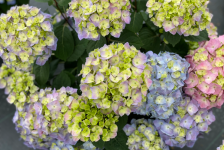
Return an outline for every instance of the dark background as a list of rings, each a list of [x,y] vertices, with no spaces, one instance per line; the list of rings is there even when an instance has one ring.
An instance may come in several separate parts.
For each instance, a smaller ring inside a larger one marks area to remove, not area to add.
[[[0,90],[0,150],[32,150],[23,145],[23,141],[21,140],[20,139],[19,134],[16,133],[14,124],[12,122],[12,118],[14,114],[15,110],[14,106],[7,103],[6,99],[6,95],[4,94],[4,90]],[[216,150],[216,148],[222,144],[222,140],[224,140],[224,107],[223,105],[222,109],[213,109],[213,111],[216,117],[216,122],[211,125],[212,130],[206,135],[202,138],[197,141],[195,145],[191,150]],[[212,22],[218,27],[218,31],[219,35],[220,35],[224,34],[224,0],[209,0],[211,1],[209,5],[210,11],[214,15],[213,18]],[[40,3],[36,2],[33,0],[31,0],[30,5],[36,6],[42,8],[42,11],[46,11],[47,7],[52,14],[54,10],[51,6],[49,9],[46,3]],[[171,150],[180,150],[179,148],[171,148]],[[184,148],[182,150],[188,150],[191,148]]]

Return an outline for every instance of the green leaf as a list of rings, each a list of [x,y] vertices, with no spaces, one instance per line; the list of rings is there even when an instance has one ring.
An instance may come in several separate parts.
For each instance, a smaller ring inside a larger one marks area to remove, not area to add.
[[[105,142],[102,140],[102,136],[101,136],[100,140],[96,142],[92,142],[92,143],[95,147],[103,149],[104,147]]]
[[[75,83],[76,79],[76,77],[71,73],[67,71],[65,71],[65,74],[66,72],[69,77],[71,81],[71,85],[73,85]]]
[[[177,32],[175,35],[173,35],[169,32],[164,32],[163,34],[165,39],[171,44],[173,45],[173,47],[180,41],[181,37]]]
[[[49,0],[48,3],[49,7],[50,6],[54,4],[54,1],[53,0]]]
[[[60,26],[55,29],[55,34],[58,39],[57,48],[55,52],[55,56],[60,59],[63,60],[67,60],[68,57],[70,57],[74,50],[74,42],[73,37],[68,27],[64,26]]]
[[[155,26],[153,22],[148,18],[149,19],[145,22],[148,27],[154,31],[155,31],[159,29],[159,27]]]
[[[134,33],[128,30],[124,29],[119,38],[113,38],[115,37],[110,38],[114,41],[112,42],[118,42],[116,43],[120,42],[118,43],[123,43],[123,44],[127,42],[131,45],[135,46],[138,50],[139,49],[144,45],[141,39]]]
[[[50,66],[50,76],[51,78],[54,74],[54,73],[58,66],[60,60],[58,59],[54,59],[56,60],[51,61]]]
[[[156,33],[148,28],[146,27],[145,27],[141,29],[139,33],[139,36],[142,41],[145,44],[141,47],[144,48],[146,51],[151,50],[155,52],[159,51],[160,43],[160,39],[158,35],[156,35]]]
[[[128,150],[128,146],[126,145],[128,138],[123,130],[119,130],[121,131],[118,131],[117,135],[114,139],[110,139],[110,141],[106,142],[105,143],[105,149],[108,150]]]
[[[143,18],[141,14],[136,12],[135,12],[131,14],[131,20],[130,24],[128,24],[126,25],[126,29],[127,29],[135,33],[137,33],[142,27],[143,22]]]
[[[68,5],[69,2],[71,2],[71,0],[57,0],[57,1],[60,6],[64,6]]]
[[[140,13],[142,16],[144,21],[147,21],[149,18],[147,14],[145,13],[147,12],[141,11]]]
[[[43,12],[49,14],[50,14],[50,13],[48,9],[47,9]]]
[[[52,86],[57,89],[58,89],[64,86],[66,87],[67,86],[71,86],[71,80],[68,74],[64,71],[62,71],[53,81],[53,82]]]
[[[84,53],[89,41],[86,39],[81,40],[81,41],[79,40],[76,32],[72,32],[73,38],[74,38],[75,46],[74,51],[70,57],[69,56],[68,61],[77,61],[82,55]]]
[[[209,40],[208,34],[209,33],[205,30],[202,31],[201,30],[199,36],[188,36],[184,37],[186,40],[198,42],[205,41]]]
[[[34,66],[33,70],[34,72],[36,82],[40,85],[43,85],[48,81],[50,73],[50,66],[48,61],[42,66],[40,66],[35,63]]]
[[[185,42],[186,41],[182,38],[178,44],[174,47],[173,46],[169,44],[166,46],[165,47],[166,51],[172,52],[178,54],[182,57],[185,57],[187,54],[189,50],[189,45]]]
[[[54,30],[60,26],[63,26],[64,25],[66,21],[65,20],[61,20],[61,21],[54,24],[53,27]]]
[[[74,147],[78,147],[82,145],[83,145],[84,142],[83,142],[79,140],[76,144],[77,145],[72,146]]]
[[[119,117],[119,121],[116,123],[118,127],[118,131],[123,130],[123,127],[127,124],[128,118],[128,117],[129,116],[125,115],[121,117]]]
[[[94,50],[95,49],[100,48],[104,46],[105,43],[106,45],[106,38],[101,36],[100,39],[101,40],[95,41],[91,41],[93,40],[89,41],[89,42],[87,46],[87,50],[86,48],[87,53],[88,53]]]
[[[147,9],[146,4],[148,0],[137,0],[137,11],[141,12],[140,11],[142,10],[145,11]]]

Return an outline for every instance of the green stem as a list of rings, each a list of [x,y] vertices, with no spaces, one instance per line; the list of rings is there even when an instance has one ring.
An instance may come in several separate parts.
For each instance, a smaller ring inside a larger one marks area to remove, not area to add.
[[[71,28],[75,31],[71,24],[70,24],[68,20],[64,15],[60,9],[56,0],[54,0],[56,7],[66,21]]]
[[[77,70],[77,67],[76,67],[69,73],[73,74],[74,71]]]

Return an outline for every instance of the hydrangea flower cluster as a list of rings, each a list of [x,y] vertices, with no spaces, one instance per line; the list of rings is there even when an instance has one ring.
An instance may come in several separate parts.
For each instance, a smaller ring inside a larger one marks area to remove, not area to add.
[[[189,147],[193,147],[193,146],[197,139],[200,134],[209,132],[210,130],[209,125],[213,122],[215,121],[215,117],[212,112],[213,111],[208,111],[205,109],[200,108],[198,103],[196,100],[192,99],[192,100],[188,97],[184,97],[181,102],[177,112],[177,113],[166,120],[154,120],[153,122],[160,135],[167,145],[168,145],[172,147],[179,147],[183,148],[186,144]]]
[[[224,150],[224,141],[223,139],[223,143],[219,148],[218,146],[217,150]]]
[[[73,146],[68,144],[66,144],[63,142],[59,140],[56,140],[53,142],[52,143],[50,150],[74,150]]]
[[[73,139],[76,143],[79,140],[85,142],[89,141],[96,142],[99,140],[101,135],[103,141],[108,141],[113,138],[117,137],[118,127],[115,123],[119,121],[118,120],[119,116],[116,116],[114,112],[111,109],[110,111],[106,110],[99,110],[92,101],[85,97],[80,96],[79,98],[72,100],[71,104],[69,108],[69,109],[64,116],[65,120],[65,122],[68,126],[68,132],[72,134],[73,138]]]
[[[146,64],[147,60],[147,56],[139,51],[133,46],[130,46],[128,43],[124,44],[120,43],[118,44],[105,45],[101,48],[95,50],[89,53],[89,57],[86,58],[86,62],[83,66],[81,72],[83,78],[82,78],[80,87],[82,91],[82,95],[87,97],[92,100],[97,106],[97,108],[105,109],[113,109],[113,111],[121,116],[125,114],[129,115],[133,111],[144,102],[146,101],[147,90],[151,85],[151,65]]]
[[[5,94],[9,94],[8,98],[7,96],[7,101],[11,104],[15,104],[16,108],[20,110],[22,110],[24,105],[26,102],[30,102],[29,95],[34,93],[39,89],[34,83],[34,75],[33,75],[29,72],[25,72],[16,70],[14,67],[10,68],[6,68],[8,67],[4,64],[3,63],[0,69],[0,87],[1,89],[5,88]]]
[[[128,139],[127,144],[130,150],[169,150],[169,148],[163,141],[159,136],[159,135],[152,123],[151,120],[141,119],[137,119],[139,120],[132,119],[131,121],[131,125],[127,123],[123,129],[126,134],[128,137]]]
[[[147,95],[147,102],[146,102],[138,109],[137,114],[146,115],[150,114],[151,113],[153,117],[161,119],[166,119],[170,117],[174,112],[174,110],[179,103],[182,97],[181,95],[182,89],[184,85],[184,81],[185,79],[186,81],[188,68],[190,65],[186,60],[182,58],[178,55],[173,53],[165,52],[158,54],[158,55],[150,51],[146,53],[146,54],[148,58],[148,62],[152,67],[153,68],[152,75],[152,84],[149,89],[149,93]]]
[[[36,63],[39,65],[44,65],[45,63],[52,54],[52,50],[56,50],[57,44],[57,39],[54,34],[52,24],[51,15],[44,13],[39,9],[35,7],[31,7],[27,5],[19,6],[12,7],[6,14],[2,14],[0,17],[1,24],[0,25],[0,55],[4,62],[8,67],[15,67],[22,70],[27,71],[27,69],[35,60],[38,56]]]
[[[75,24],[76,30],[78,34],[79,40],[84,39],[99,40],[100,36],[100,34],[103,36],[110,34],[114,37],[120,37],[120,35],[126,24],[129,24],[131,20],[130,15],[130,10],[131,6],[129,0],[76,0],[72,0],[69,4],[69,8],[68,12],[67,12],[69,16],[74,18],[75,20]]]
[[[147,5],[146,3],[147,9],[148,14],[149,12],[149,17],[154,24],[159,27],[163,27],[166,32],[169,32],[174,35],[177,33],[180,35],[188,36],[191,35],[198,36],[200,31],[204,30],[207,26],[208,28],[212,18],[212,14],[209,13],[207,7],[208,1],[206,0],[195,0],[191,1],[187,0],[177,0],[173,1],[169,0],[148,0]]]
[[[22,137],[25,141],[29,147],[36,147],[42,141],[48,141],[45,147],[49,148],[51,145],[50,140],[57,139],[66,144],[74,145],[77,143],[73,139],[71,134],[68,132],[67,127],[64,121],[64,117],[65,113],[68,109],[69,104],[70,105],[74,98],[78,96],[76,92],[78,90],[68,87],[63,87],[57,91],[55,90],[52,91],[51,88],[42,89],[38,92],[30,94],[29,98],[31,103],[28,105],[23,107],[24,109],[16,112],[13,122],[17,124],[18,131],[20,131]]]
[[[224,55],[223,47],[224,41],[224,36],[220,36],[220,37],[213,39],[209,39],[211,40],[207,42],[194,51],[191,51],[190,55],[186,56],[187,61],[191,64],[191,65],[188,72],[189,72],[189,78],[185,81],[186,85],[184,89],[185,93],[191,96],[196,100],[197,100],[200,105],[201,108],[205,108],[209,109],[213,107],[218,107],[220,108],[224,102],[223,85],[224,87],[224,75],[223,71],[224,59],[223,55]]]
[[[16,4],[16,0],[6,0],[7,1],[7,5],[15,5]],[[5,0],[1,0],[0,0],[0,4],[4,4],[5,2]]]

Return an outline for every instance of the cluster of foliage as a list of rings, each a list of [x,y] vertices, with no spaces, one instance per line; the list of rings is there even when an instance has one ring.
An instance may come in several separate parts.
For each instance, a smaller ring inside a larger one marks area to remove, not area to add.
[[[16,106],[16,112],[13,119],[17,131],[28,147],[36,149],[69,150],[167,150],[171,147],[192,147],[200,135],[210,132],[209,125],[216,120],[210,108],[215,107],[220,108],[224,101],[223,91],[224,81],[223,67],[224,63],[223,54],[224,36],[217,37],[216,27],[211,24],[212,15],[208,12],[206,0],[197,0],[193,1],[183,0],[87,0],[35,0],[41,2],[46,2],[57,9],[57,14],[53,16],[37,8],[26,5],[12,7],[7,13],[0,16],[0,55],[4,62],[0,70],[0,88],[5,88],[5,94],[8,94],[7,101]]]

